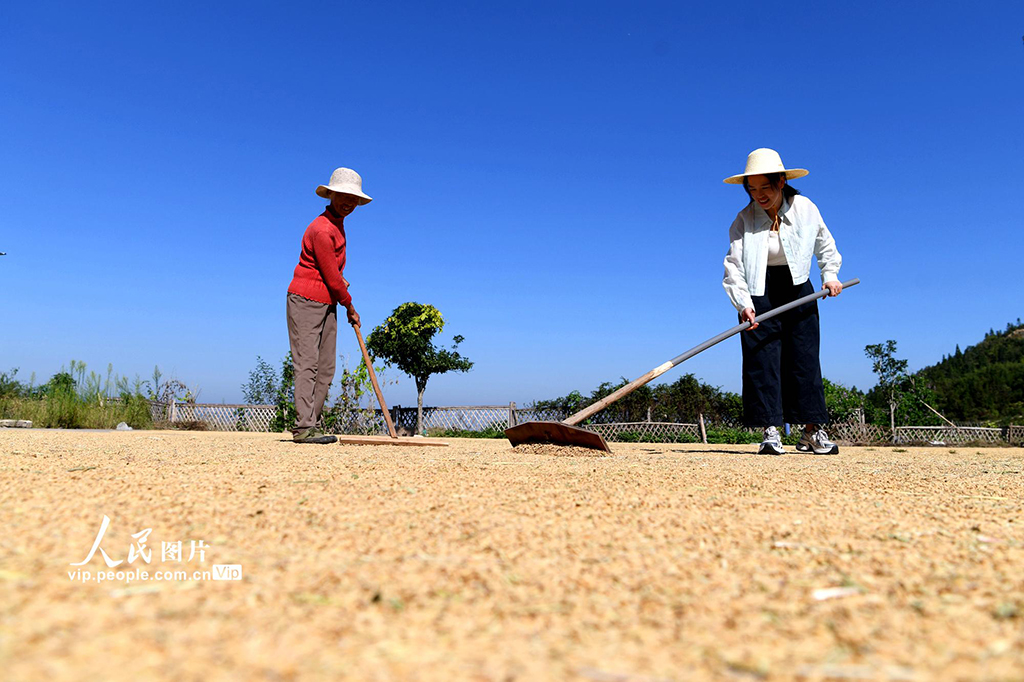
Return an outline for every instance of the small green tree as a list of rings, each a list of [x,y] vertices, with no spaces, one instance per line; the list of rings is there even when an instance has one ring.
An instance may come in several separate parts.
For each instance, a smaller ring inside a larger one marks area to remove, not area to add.
[[[52,376],[45,386],[46,395],[54,395],[60,393],[73,394],[76,389],[76,379],[68,372],[62,370]]]
[[[7,372],[0,372],[0,398],[9,397],[19,397],[28,393],[28,389],[15,378],[19,369],[15,368]]]
[[[272,366],[257,355],[257,365],[249,374],[248,381],[241,387],[244,400],[248,405],[269,405],[274,404],[278,393],[278,381]]]
[[[573,390],[568,395],[553,399],[534,401],[528,408],[538,410],[557,410],[563,412],[567,415],[574,414],[590,404],[590,401],[586,398],[577,390]]]
[[[878,385],[886,399],[889,407],[890,421],[890,428],[895,431],[895,413],[897,408],[904,399],[904,386],[907,382],[908,376],[907,371],[908,361],[895,358],[897,347],[895,340],[888,340],[883,344],[866,345],[865,350],[867,357],[873,361],[872,371],[878,376]]]
[[[365,434],[373,432],[376,427],[376,411],[374,407],[376,399],[373,393],[373,386],[365,362],[361,359],[354,370],[350,370],[345,356],[340,354],[341,373],[338,383],[338,394],[331,409],[324,413],[325,428],[330,426],[334,432],[349,434]],[[384,375],[384,366],[373,368],[381,385],[385,387],[388,383]]]
[[[281,432],[293,429],[297,421],[297,413],[294,398],[294,367],[290,350],[282,361],[280,381],[276,385],[276,392],[272,401],[276,408],[270,427],[272,431]]]
[[[443,329],[445,323],[439,310],[431,305],[408,302],[399,305],[385,321],[373,330],[366,340],[367,349],[372,356],[395,366],[414,380],[417,388],[417,433],[423,433],[422,409],[424,392],[430,376],[454,371],[467,372],[474,364],[457,352],[458,345],[464,340],[462,336],[455,335],[451,349],[434,347],[433,337]]]
[[[838,382],[833,382],[823,377],[823,386],[826,405],[831,422],[843,422],[848,421],[856,414],[858,410],[863,408],[864,394],[855,387],[851,389]]]

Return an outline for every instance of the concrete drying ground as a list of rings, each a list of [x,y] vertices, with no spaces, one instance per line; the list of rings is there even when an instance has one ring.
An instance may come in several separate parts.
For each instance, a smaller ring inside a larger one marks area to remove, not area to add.
[[[845,448],[839,457],[755,457],[750,446],[613,445],[613,457],[584,457],[513,451],[505,441],[451,439],[452,448],[293,445],[280,435],[164,432],[92,433],[0,431],[0,676],[7,680],[150,679],[586,680],[590,681],[738,679],[1024,680],[1024,449]],[[214,564],[241,565],[242,580],[95,581],[107,567],[100,551],[82,568],[107,515],[111,521],[98,546],[124,571],[212,571]],[[162,549],[181,541],[184,555],[163,557]],[[81,568],[94,577],[87,583],[68,576]],[[193,541],[204,543],[203,556],[190,557]]]

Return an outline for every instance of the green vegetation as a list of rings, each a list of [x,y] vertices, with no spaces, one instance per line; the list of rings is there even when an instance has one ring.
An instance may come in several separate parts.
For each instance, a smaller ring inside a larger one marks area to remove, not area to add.
[[[72,360],[70,370],[63,368],[46,383],[36,387],[33,380],[26,384],[17,380],[17,369],[0,374],[0,418],[31,420],[34,427],[51,428],[113,428],[122,421],[134,428],[152,428],[149,400],[155,395],[150,382],[118,376],[108,364],[106,376],[91,372],[86,376],[86,363]],[[159,378],[159,369],[155,373]]]
[[[443,330],[445,322],[439,310],[431,305],[409,302],[399,305],[385,321],[374,329],[366,339],[367,350],[374,359],[379,358],[413,378],[417,389],[417,433],[423,433],[422,409],[424,393],[429,377],[453,371],[468,372],[474,364],[458,353],[457,348],[464,338],[456,334],[451,350],[434,346],[433,337]]]
[[[608,422],[632,422],[647,421],[649,415],[651,421],[682,423],[696,422],[698,414],[703,414],[706,422],[740,425],[742,418],[742,401],[740,396],[703,383],[696,379],[693,374],[687,374],[670,384],[644,385],[583,423]],[[535,402],[531,407],[540,410],[551,409],[570,414],[577,412],[609,395],[628,383],[628,379],[620,378],[619,382],[603,382],[587,397],[576,390],[563,397]]]
[[[375,429],[376,411],[373,405],[372,385],[366,365],[361,359],[355,370],[349,370],[345,358],[341,355],[341,373],[334,378],[339,389],[332,405],[323,411],[323,428],[329,432],[337,429],[344,433],[365,433]],[[271,365],[257,355],[257,366],[250,371],[248,381],[241,386],[244,400],[250,405],[273,405],[277,408],[270,424],[271,431],[280,432],[292,429],[296,423],[297,417],[294,399],[294,369],[291,353],[287,352],[281,363],[280,375],[276,373]],[[386,384],[383,367],[374,367],[381,384]]]
[[[482,430],[478,431],[474,431],[459,429],[434,427],[429,429],[427,435],[432,437],[449,438],[473,438],[496,439],[502,439],[506,438],[503,425],[499,424],[492,424]]]
[[[940,362],[917,373],[919,382],[927,386],[936,396],[934,406],[948,418],[954,421],[977,422],[995,425],[1024,424],[1024,326],[1019,318],[1015,324],[1008,324],[1002,332],[989,331],[981,342],[962,351],[958,345],[954,353],[943,358]]]
[[[752,430],[745,427],[742,420],[742,399],[740,395],[701,382],[692,374],[687,374],[671,383],[643,386],[588,420],[583,424],[637,422],[649,421],[676,423],[696,423],[701,413],[705,421],[708,443],[727,444],[743,444],[760,442],[762,435],[760,430]],[[551,409],[570,415],[607,396],[628,382],[624,377],[617,382],[604,382],[587,397],[576,390],[563,397],[534,403],[531,407],[540,410]],[[848,388],[839,383],[824,379],[826,405],[834,421],[850,419],[863,404],[864,394],[855,388]],[[618,435],[618,440],[629,442],[696,442],[694,438],[683,435],[669,438],[623,432]],[[794,445],[800,434],[795,431],[783,441]]]
[[[898,348],[895,340],[866,346],[865,352],[879,381],[868,393],[827,379],[823,380],[827,409],[833,422],[856,420],[862,411],[866,422],[888,427],[910,425],[925,426],[946,424],[942,417],[954,422],[972,422],[998,426],[1024,423],[1024,326],[1019,320],[1001,332],[990,331],[982,342],[963,351],[959,349],[935,365],[911,374],[908,361],[897,356]],[[703,384],[690,373],[672,383],[642,387],[596,415],[586,423],[652,421],[692,423],[703,413],[709,442],[728,443],[750,442],[760,436],[742,427],[742,400],[740,395]],[[572,414],[599,400],[628,382],[624,378],[617,382],[604,382],[587,397],[576,390],[560,398],[536,402],[533,407]],[[782,440],[795,442],[800,433],[795,432]],[[639,435],[623,434],[623,439],[642,440]]]

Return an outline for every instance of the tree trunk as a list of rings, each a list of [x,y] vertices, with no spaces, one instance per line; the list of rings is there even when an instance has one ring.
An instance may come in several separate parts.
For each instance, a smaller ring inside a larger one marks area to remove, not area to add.
[[[417,427],[416,432],[420,435],[425,435],[423,428],[423,396],[425,389],[425,385],[422,388],[418,387],[417,422]]]
[[[895,405],[896,405],[895,401],[891,398],[889,403],[890,409],[890,418],[891,438],[895,443],[895,426],[894,419]]]

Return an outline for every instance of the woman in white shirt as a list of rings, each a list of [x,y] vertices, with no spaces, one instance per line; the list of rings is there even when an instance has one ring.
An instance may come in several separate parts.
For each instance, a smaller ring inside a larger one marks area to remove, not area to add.
[[[835,243],[816,206],[787,182],[809,174],[805,169],[785,169],[778,153],[770,149],[757,149],[748,156],[745,172],[725,179],[727,184],[742,184],[750,200],[732,223],[723,284],[742,321],[754,321],[755,316],[815,291],[809,277],[812,256],[817,259],[824,289],[833,297],[843,290],[837,276],[842,260]],[[747,425],[765,429],[759,454],[784,455],[777,427],[784,423],[806,425],[796,450],[821,454],[838,454],[838,447],[828,439],[822,426],[828,421],[819,360],[819,320],[816,302],[808,303],[760,324],[755,323],[742,335],[744,420]]]

